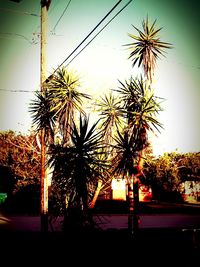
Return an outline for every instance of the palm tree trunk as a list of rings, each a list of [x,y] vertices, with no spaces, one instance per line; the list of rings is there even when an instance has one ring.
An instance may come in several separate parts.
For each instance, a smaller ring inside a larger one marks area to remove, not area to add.
[[[129,207],[128,222],[128,229],[131,235],[134,233],[134,203],[133,186],[133,175],[132,177],[128,177],[128,203]]]
[[[142,150],[139,157],[137,168],[137,172],[136,174],[132,176],[130,181],[128,181],[128,195],[129,207],[128,226],[129,232],[132,234],[136,234],[139,228],[139,176],[140,176],[142,172],[143,164],[144,159],[143,158],[144,150]]]
[[[134,202],[133,200],[134,206],[134,221],[133,223],[134,227],[134,231],[136,234],[139,228],[139,177],[140,177],[142,173],[144,158],[143,159],[144,152],[144,148],[140,153],[137,168],[137,172],[133,179],[133,188]]]
[[[96,190],[92,200],[89,205],[90,210],[91,209],[94,208],[96,201],[98,197],[100,191],[102,187],[102,180],[99,179],[98,182]]]
[[[135,175],[133,182],[133,188],[134,202],[133,200],[134,206],[134,210],[133,221],[134,219],[133,225],[134,229],[134,233],[138,233],[137,232],[139,228],[139,179]]]

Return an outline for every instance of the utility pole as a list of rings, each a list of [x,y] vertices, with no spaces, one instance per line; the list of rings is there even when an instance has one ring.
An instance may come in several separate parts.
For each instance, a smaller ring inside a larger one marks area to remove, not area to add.
[[[41,201],[40,199],[41,207],[41,232],[48,232],[48,179],[46,171],[46,159],[45,132],[45,128],[41,129]],[[47,26],[47,15],[49,6],[51,1],[45,0],[41,0],[41,39],[40,70],[40,79],[41,93],[44,97],[45,93],[45,88],[44,83],[46,79],[46,50],[47,40],[46,36]]]

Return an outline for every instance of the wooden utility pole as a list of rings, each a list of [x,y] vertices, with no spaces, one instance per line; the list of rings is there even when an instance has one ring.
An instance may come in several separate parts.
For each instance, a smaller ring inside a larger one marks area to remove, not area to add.
[[[41,131],[41,232],[48,232],[48,179],[46,171],[46,157],[45,134],[45,130],[44,127]],[[41,2],[41,48],[40,69],[40,79],[41,93],[44,97],[45,93],[45,90],[44,83],[46,79],[46,50],[47,40],[46,36],[47,26],[47,17],[48,9],[51,1],[43,0]]]

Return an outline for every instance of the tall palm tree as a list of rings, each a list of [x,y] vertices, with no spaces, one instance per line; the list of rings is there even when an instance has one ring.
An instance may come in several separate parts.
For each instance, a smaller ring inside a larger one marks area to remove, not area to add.
[[[38,131],[44,135],[44,139],[45,145],[40,147],[45,147],[45,152],[40,152],[43,156],[43,162],[49,160],[43,155],[46,154],[48,158],[48,152],[49,146],[53,145],[56,141],[56,136],[60,136],[59,144],[60,143],[68,145],[70,138],[71,125],[75,118],[75,114],[77,111],[83,113],[84,112],[81,106],[84,98],[89,98],[89,96],[85,94],[80,92],[80,86],[79,79],[72,73],[70,73],[64,66],[48,79],[47,79],[43,85],[44,89],[44,93],[36,93],[36,99],[31,103],[30,107],[30,111],[32,114],[33,120],[33,124],[36,125],[36,131]],[[52,178],[53,170],[46,165],[44,170],[45,174],[42,174],[48,178],[44,180],[51,180]]]
[[[155,100],[153,96],[152,87],[154,72],[156,66],[157,60],[160,55],[164,56],[165,49],[172,48],[171,43],[162,42],[158,34],[162,28],[155,28],[156,20],[150,25],[149,21],[147,16],[146,20],[143,20],[142,24],[143,32],[134,26],[133,27],[138,33],[138,35],[130,34],[127,34],[135,41],[125,45],[130,48],[131,52],[129,57],[132,61],[133,68],[137,63],[139,68],[142,64],[142,66],[146,79],[147,90],[143,91],[144,90],[139,90],[139,93],[142,93],[139,99],[136,92],[136,98],[129,95],[130,103],[127,102],[129,109],[128,120],[129,118],[129,127],[134,130],[136,139],[140,148],[140,153],[138,163],[138,172],[135,181],[140,175],[142,170],[143,160],[146,145],[145,144],[148,139],[148,135],[147,130],[153,131],[151,124],[158,130],[157,126],[161,126],[159,122],[155,119],[155,115],[157,113],[160,111],[160,106],[156,104]],[[135,208],[137,209],[137,203],[139,202],[138,193],[138,182],[136,182],[134,195],[136,196],[134,203],[136,204]],[[142,89],[143,83],[141,79],[141,83],[138,83],[140,89]],[[136,102],[135,99],[143,101]],[[143,93],[147,94],[147,99]],[[128,104],[132,103],[133,99],[133,106]],[[148,94],[148,88],[150,92]],[[154,117],[152,118],[153,113]]]
[[[158,128],[163,126],[156,120],[155,115],[161,110],[160,103],[158,103],[158,99],[154,95],[148,88],[147,83],[142,77],[134,79],[132,78],[124,83],[120,82],[120,87],[116,90],[119,94],[124,105],[124,112],[126,115],[126,121],[127,123],[122,134],[118,132],[118,138],[116,139],[117,145],[115,148],[116,152],[116,155],[113,159],[113,166],[115,166],[114,172],[121,174],[128,177],[128,191],[130,202],[130,219],[133,211],[134,211],[134,215],[137,215],[139,198],[139,177],[142,171],[142,167],[144,150],[149,145],[148,138],[148,131],[160,130]],[[134,227],[136,231],[138,226],[137,223],[136,216],[134,216],[134,222],[132,228],[132,222],[130,225],[131,230]],[[131,192],[134,191],[134,194]]]
[[[41,197],[40,201],[41,207],[41,223],[42,231],[48,231],[48,188],[49,182],[51,178],[51,173],[50,169],[46,165],[46,153],[48,150],[48,146],[54,142],[54,135],[55,117],[55,113],[52,109],[52,103],[49,96],[49,92],[45,90],[44,92],[36,93],[36,99],[30,103],[30,112],[32,113],[33,123],[36,127],[36,132],[37,132],[36,136],[37,140],[41,153],[41,188],[40,186],[41,193]]]
[[[172,46],[170,43],[164,42],[161,41],[159,35],[158,35],[162,28],[156,28],[156,20],[151,24],[150,25],[148,17],[147,15],[146,20],[143,20],[142,25],[143,31],[142,31],[133,25],[132,25],[134,29],[138,32],[138,36],[130,33],[127,34],[134,40],[134,42],[124,45],[129,47],[131,51],[129,58],[133,61],[133,68],[137,63],[139,68],[142,65],[144,72],[144,74],[150,82],[151,83],[153,79],[155,69],[157,60],[158,59],[160,55],[164,56],[165,49],[172,48]]]
[[[49,163],[54,166],[55,173],[53,182],[62,185],[63,194],[67,201],[67,205],[64,207],[65,211],[65,217],[64,226],[69,227],[83,227],[90,222],[90,217],[88,217],[88,205],[90,196],[89,192],[89,188],[96,182],[96,178],[100,176],[103,169],[107,168],[106,162],[97,156],[102,153],[101,138],[101,132],[96,132],[96,127],[98,122],[93,125],[89,129],[89,119],[81,114],[78,127],[74,121],[70,131],[71,143],[68,147],[59,144],[52,146],[50,153],[50,159]]]

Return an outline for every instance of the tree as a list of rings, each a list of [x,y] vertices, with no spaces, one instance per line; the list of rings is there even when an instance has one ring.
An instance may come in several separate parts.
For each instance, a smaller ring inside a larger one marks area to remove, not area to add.
[[[138,62],[138,67],[142,66],[144,73],[145,77],[151,82],[152,82],[156,65],[157,60],[159,57],[159,55],[164,55],[165,50],[164,49],[172,47],[170,43],[160,41],[160,37],[158,35],[162,28],[155,28],[156,20],[150,25],[149,21],[148,16],[147,16],[146,20],[143,20],[142,25],[143,31],[142,31],[133,25],[132,25],[134,29],[138,32],[138,36],[130,33],[127,34],[135,41],[133,43],[125,44],[130,48],[131,52],[129,58],[133,61],[132,66],[133,64],[133,68]]]
[[[200,160],[200,153],[186,153],[182,154],[175,151],[170,153],[165,153],[157,158],[148,156],[145,162],[144,167],[144,176],[142,177],[142,181],[144,184],[151,185],[152,189],[153,199],[164,201],[168,201],[179,202],[184,200],[182,195],[181,186],[185,181],[199,181],[200,175],[200,170],[199,166]]]
[[[124,110],[119,98],[118,98],[113,95],[113,90],[109,95],[105,95],[99,99],[101,100],[96,103],[97,107],[97,111],[99,111],[99,119],[101,123],[100,128],[102,129],[103,133],[102,138],[103,136],[103,142],[106,147],[107,150],[111,149],[110,148],[110,144],[112,144],[113,143],[116,132],[123,128],[124,124],[123,119],[123,114]]]
[[[71,72],[64,67],[60,68],[62,69],[58,69],[51,79],[47,81],[46,85],[49,95],[48,97],[51,104],[51,112],[55,112],[53,116],[57,123],[57,129],[54,130],[59,133],[62,138],[62,142],[66,144],[69,140],[70,133],[72,124],[76,117],[76,112],[83,114],[85,113],[82,107],[83,101],[85,99],[90,99],[90,96],[84,93],[80,92],[80,84],[79,79],[76,74]]]
[[[37,145],[35,133],[31,133],[28,135],[17,134],[12,131],[0,132],[0,165],[3,167],[9,167],[14,176],[16,183],[15,187],[15,191],[21,190],[19,189],[31,183],[33,184],[39,182],[40,171],[39,156],[39,149]]]
[[[139,201],[139,178],[142,174],[144,151],[149,146],[148,137],[148,131],[154,131],[154,129],[158,129],[162,126],[155,118],[156,114],[161,110],[160,104],[154,94],[149,91],[147,87],[147,82],[143,80],[142,75],[140,78],[132,79],[132,78],[124,83],[120,82],[120,86],[117,91],[120,95],[121,102],[123,103],[124,109],[124,116],[126,120],[126,124],[122,133],[118,131],[117,146],[115,147],[116,155],[113,159],[113,165],[117,167],[113,170],[123,176],[127,177],[130,208],[129,225],[130,231],[137,231],[138,225],[137,217]],[[131,221],[133,216],[133,222]]]
[[[151,185],[152,189],[153,198],[157,200],[166,201],[176,201],[180,200],[180,193],[178,192],[178,188],[180,184],[181,180],[181,179],[177,164],[178,162],[175,157],[175,153],[166,153],[162,156],[157,157],[159,158],[149,158],[146,162],[144,168],[145,177],[143,178],[144,183],[148,183]]]
[[[114,136],[116,135],[116,131],[122,129],[123,125],[123,109],[119,100],[114,96],[112,90],[111,93],[100,98],[100,100],[96,102],[98,114],[99,116],[100,125],[99,127],[102,131],[102,141],[104,148],[104,160],[110,160],[114,152],[112,146],[112,145],[114,141]],[[106,172],[100,177],[99,177],[95,193],[93,198],[90,204],[90,208],[94,208],[99,193],[108,182],[112,179],[112,175],[109,174],[112,172]],[[106,178],[104,184],[102,177]]]
[[[122,84],[122,88],[123,92],[128,93],[129,97],[125,99],[127,104],[128,118],[128,130],[132,136],[134,132],[135,141],[140,149],[139,157],[135,182],[133,187],[135,187],[134,192],[135,197],[134,201],[135,209],[137,214],[137,209],[139,200],[138,183],[139,182],[138,177],[142,174],[143,160],[146,146],[146,142],[148,139],[148,130],[152,131],[152,127],[149,125],[152,124],[158,130],[157,126],[162,126],[155,118],[155,114],[160,110],[160,106],[156,102],[154,96],[153,91],[151,87],[153,79],[157,59],[159,55],[163,55],[164,49],[171,48],[171,44],[165,42],[161,42],[158,34],[162,28],[156,29],[155,27],[156,19],[150,27],[148,17],[142,22],[143,32],[134,26],[133,26],[139,34],[139,35],[128,34],[135,42],[125,45],[130,48],[131,52],[129,57],[133,62],[133,68],[138,62],[138,67],[142,65],[145,77],[146,77],[145,85],[142,77],[135,85],[135,81],[133,85],[136,89],[136,93],[131,91],[131,89],[129,93],[129,84],[126,83],[127,87]],[[137,97],[141,94],[141,98]],[[144,92],[146,95],[144,98]],[[136,223],[136,229],[137,227],[137,221]]]
[[[15,178],[11,170],[12,169],[7,166],[4,166],[0,165],[0,193],[6,193],[9,197],[13,192],[15,184],[16,183]]]
[[[70,131],[71,143],[69,146],[55,145],[52,146],[50,152],[50,163],[54,168],[54,177],[53,184],[57,187],[59,185],[62,190],[62,194],[61,198],[66,199],[66,204],[63,208],[65,216],[64,225],[64,230],[71,229],[80,230],[91,224],[91,218],[88,210],[88,206],[90,198],[90,187],[92,187],[98,177],[100,177],[103,169],[107,168],[106,162],[97,157],[103,153],[101,142],[101,132],[96,132],[97,121],[90,129],[89,126],[89,120],[87,116],[80,115],[79,123],[78,127],[74,121]]]
[[[74,141],[72,131],[78,132],[75,126],[76,126],[77,114],[85,117],[85,112],[83,108],[83,101],[90,98],[90,96],[81,92],[79,78],[72,73],[71,74],[67,68],[63,67],[45,81],[45,94],[37,94],[36,99],[31,104],[30,111],[32,112],[33,122],[36,126],[36,132],[44,128],[46,133],[45,140],[48,160],[53,150],[55,156],[57,151],[60,164],[58,169],[56,164],[47,165],[47,168],[50,169],[51,179],[53,182],[51,189],[51,200],[53,199],[59,203],[57,206],[56,213],[62,212],[65,208],[68,196],[66,193],[66,185],[65,180],[56,178],[63,176],[63,170],[71,166],[70,159],[67,164],[62,157],[64,148],[69,153],[68,149],[71,150],[71,147]],[[98,162],[106,160],[102,158],[103,152],[96,154]],[[81,131],[85,131],[82,126],[83,122],[88,128],[88,122],[84,121],[81,118],[80,123]],[[90,194],[93,191],[94,185],[90,186]],[[79,190],[79,196],[80,194],[80,188],[75,186],[74,190]],[[75,197],[72,201],[76,202]],[[55,189],[58,192],[54,192]],[[99,175],[100,180],[101,175]],[[82,186],[84,187],[84,182]]]
[[[0,132],[0,192],[7,192],[8,196],[4,204],[4,208],[8,213],[8,211],[17,212],[21,211],[30,212],[38,212],[38,205],[39,201],[38,194],[40,186],[39,185],[40,170],[39,151],[36,140],[36,136],[32,132],[26,135],[22,135],[21,133],[16,134],[15,132],[10,131]]]

